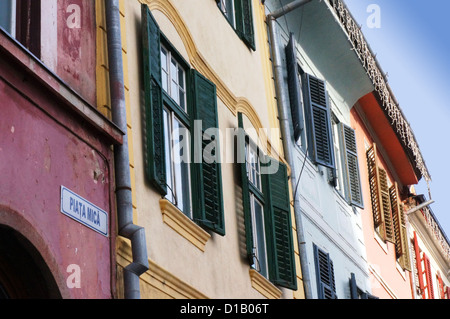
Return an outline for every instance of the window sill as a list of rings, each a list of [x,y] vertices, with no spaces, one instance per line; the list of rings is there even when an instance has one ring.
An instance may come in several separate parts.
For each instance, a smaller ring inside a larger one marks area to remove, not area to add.
[[[165,199],[160,199],[160,207],[164,223],[170,227],[204,253],[207,241],[211,238],[211,235],[209,234],[185,215],[175,206],[169,201]]]
[[[380,236],[376,230],[374,230],[374,238],[379,245],[387,256],[388,254],[388,248],[387,243],[383,241],[383,240]]]
[[[398,272],[405,282],[406,280],[406,274],[405,270],[403,270],[401,266],[398,262],[397,260],[396,262],[396,268]]]
[[[283,292],[274,285],[258,272],[254,269],[250,269],[249,273],[250,275],[252,287],[259,292],[268,299],[280,299]]]

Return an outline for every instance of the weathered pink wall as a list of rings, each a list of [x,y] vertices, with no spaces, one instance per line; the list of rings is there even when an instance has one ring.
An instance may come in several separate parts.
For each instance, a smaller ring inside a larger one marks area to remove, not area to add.
[[[82,95],[91,105],[96,105],[96,28],[95,1],[87,0],[58,0],[57,19],[57,64],[56,71],[57,75],[72,87],[76,91]]]
[[[114,202],[112,180],[112,153],[110,144],[104,137],[104,133],[100,133],[67,106],[68,101],[54,94],[43,84],[43,80],[58,89],[58,82],[50,76],[40,79],[29,74],[30,70],[10,57],[6,58],[2,52],[1,45],[10,41],[4,37],[0,43],[0,208],[4,208],[0,215],[0,224],[12,224],[10,219],[26,221],[15,223],[17,230],[33,242],[32,238],[42,238],[41,247],[37,247],[48,264],[64,296],[72,298],[111,298],[115,284],[114,240],[115,236]],[[103,236],[67,217],[60,212],[60,189],[62,184],[109,213],[110,238]],[[81,289],[67,289],[66,280],[70,274],[66,270],[71,263],[81,267]],[[24,62],[35,68],[34,72],[45,74],[31,61],[26,60],[26,53],[18,52],[12,54],[22,56]],[[5,214],[5,209],[13,213]]]

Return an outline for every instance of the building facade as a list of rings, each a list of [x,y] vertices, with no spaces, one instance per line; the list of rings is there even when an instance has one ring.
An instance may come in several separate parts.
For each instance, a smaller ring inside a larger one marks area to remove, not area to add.
[[[410,241],[411,253],[411,266],[413,277],[413,298],[418,299],[450,299],[450,286],[449,282],[450,270],[449,266],[450,254],[450,246],[449,241],[446,235],[435,216],[432,210],[428,205],[419,209],[421,205],[426,204],[424,195],[410,197],[407,203],[409,208],[407,217],[409,222],[408,237]]]
[[[0,191],[0,298],[113,298],[115,293],[115,213],[113,157],[111,146],[122,144],[123,133],[96,109],[96,50],[95,3],[88,1],[8,1],[0,3],[0,111],[0,170],[3,180]]]
[[[342,0],[95,0],[1,0],[0,9],[0,172],[4,182],[0,186],[0,298],[56,298],[79,299],[137,298],[148,299],[306,299],[450,299],[450,245],[425,196],[416,194],[413,187],[422,179],[431,179],[414,135],[393,94],[376,59],[353,17]]]
[[[367,264],[367,254],[363,231],[363,209],[368,203],[362,192],[360,162],[355,131],[351,117],[353,107],[360,97],[370,92],[373,88],[349,42],[340,22],[336,17],[328,1],[302,1],[300,7],[292,9],[288,6],[289,1],[265,1],[268,16],[276,17],[272,25],[274,35],[271,39],[274,52],[280,56],[278,79],[279,108],[287,110],[286,115],[289,119],[289,129],[283,138],[290,142],[287,148],[292,149],[291,164],[295,169],[295,200],[299,202],[298,209],[301,217],[305,256],[302,260],[304,281],[308,283],[304,289],[308,290],[307,299],[350,299],[355,289],[367,296],[371,293],[370,273]]]
[[[145,242],[149,269],[140,276],[140,298],[148,298],[303,298],[299,255],[290,198],[289,167],[283,157],[271,69],[264,8],[260,1],[241,0],[237,1],[166,1],[122,1],[121,18],[125,92],[130,162],[134,223],[145,229]],[[118,297],[128,297],[127,267],[133,262],[133,242],[119,237],[117,243]],[[280,168],[268,173],[272,166]]]
[[[414,135],[385,78],[383,72],[357,24],[342,0],[324,1],[265,1],[271,36],[275,74],[279,108],[285,112],[281,117],[287,119],[283,137],[286,149],[293,150],[288,160],[295,172],[294,196],[300,216],[304,244],[300,249],[302,258],[303,278],[307,298],[331,299],[340,298],[357,298],[408,299],[416,297],[413,287],[414,277],[411,259],[414,243],[407,217],[407,204],[414,195],[412,186],[423,179],[430,182],[430,176]],[[443,296],[446,288],[441,269],[437,280]]]

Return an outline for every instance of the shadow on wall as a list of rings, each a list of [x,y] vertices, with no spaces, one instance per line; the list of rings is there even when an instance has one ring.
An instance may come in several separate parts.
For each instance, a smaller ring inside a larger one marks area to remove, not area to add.
[[[16,231],[6,226],[0,226],[0,299],[61,299],[61,295],[54,279],[49,269],[45,263],[42,257],[34,246],[24,237]]]

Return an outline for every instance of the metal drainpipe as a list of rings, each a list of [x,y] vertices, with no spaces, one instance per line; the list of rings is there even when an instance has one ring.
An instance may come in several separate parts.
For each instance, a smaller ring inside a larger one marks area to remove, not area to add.
[[[298,0],[290,3],[267,16],[270,34],[272,55],[273,56],[274,78],[276,90],[280,121],[281,131],[286,160],[289,164],[291,168],[291,181],[293,189],[295,190],[298,180],[295,170],[294,159],[292,151],[296,147],[290,129],[289,114],[289,102],[285,99],[288,95],[286,91],[286,87],[283,82],[283,78],[282,59],[279,50],[279,38],[276,25],[276,20],[291,11],[311,1],[312,0]],[[313,299],[311,288],[309,267],[308,263],[305,238],[304,235],[300,204],[299,200],[294,197],[294,210],[297,229],[297,236],[305,296],[306,299]]]
[[[115,171],[116,195],[119,235],[128,239],[131,241],[133,262],[124,269],[124,295],[125,299],[140,299],[140,276],[149,269],[145,233],[144,228],[133,224],[133,214],[129,156],[124,81],[122,50],[122,44],[120,23],[119,0],[105,0],[109,65],[110,88],[112,116],[113,122],[125,133],[123,145],[115,146],[114,149]]]

